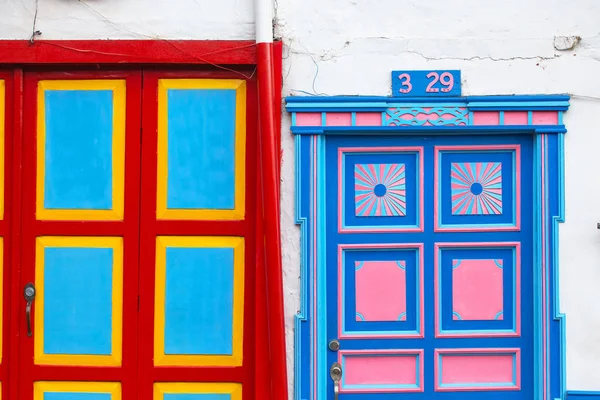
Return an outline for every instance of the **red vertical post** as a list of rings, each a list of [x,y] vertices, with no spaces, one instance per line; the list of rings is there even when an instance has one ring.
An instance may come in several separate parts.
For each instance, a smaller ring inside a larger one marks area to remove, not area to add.
[[[256,261],[255,266],[256,270],[255,279],[255,346],[256,352],[255,363],[255,399],[273,400],[271,386],[271,374],[268,321],[268,311],[267,296],[264,229],[263,224],[264,220],[263,189],[260,153],[260,148],[257,149],[258,156],[256,160],[257,166],[257,181],[256,224],[255,228],[256,236],[256,250],[255,257]]]
[[[281,116],[282,104],[281,100],[282,82],[282,52],[283,50],[282,41],[278,40],[273,43],[273,82],[274,91],[273,95],[274,111],[274,120],[276,135],[276,143],[278,143],[278,155],[279,159],[277,164],[278,168],[277,178],[280,183],[281,181],[281,166],[283,154],[281,147]],[[278,192],[278,197],[281,201],[281,195],[279,189]],[[281,187],[278,184],[278,189]]]
[[[284,319],[280,224],[279,183],[279,163],[280,155],[275,124],[274,100],[273,43],[271,42],[257,43],[257,61],[261,159],[262,163],[264,226],[265,235],[267,292],[269,341],[273,399],[284,400],[288,398]]]

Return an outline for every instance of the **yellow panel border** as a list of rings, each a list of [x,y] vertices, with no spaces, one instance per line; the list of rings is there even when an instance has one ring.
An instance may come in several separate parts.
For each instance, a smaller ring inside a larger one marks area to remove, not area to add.
[[[120,366],[122,359],[122,325],[123,303],[123,239],[119,237],[68,237],[46,236],[36,238],[35,284],[36,292],[34,323],[34,363],[40,365],[115,366]],[[78,355],[44,354],[44,347],[44,250],[48,247],[83,248],[113,248],[112,314],[112,336],[111,341],[112,355]]]
[[[246,84],[245,80],[225,79],[160,79],[158,83],[158,113],[157,174],[157,218],[163,220],[167,219],[178,220],[242,220],[245,216],[246,145]],[[232,89],[236,91],[235,156],[235,184],[234,210],[212,209],[198,209],[188,210],[167,208],[168,155],[168,106],[167,93],[169,89]]]
[[[3,281],[4,273],[4,241],[2,237],[0,237],[0,365],[2,361],[3,349],[3,339],[4,321],[3,308],[4,304],[3,303],[4,295],[3,291],[4,279]],[[1,398],[1,385],[0,387],[0,400]]]
[[[42,220],[123,220],[124,214],[124,198],[126,107],[126,80],[110,80],[54,80],[39,81],[38,86],[37,113],[37,158],[36,195],[36,218]],[[111,90],[113,94],[113,127],[112,150],[112,198],[113,206],[112,210],[72,209],[45,209],[44,204],[45,151],[39,151],[45,148],[46,135],[45,100],[45,94],[46,90]]]
[[[111,394],[111,400],[121,400],[121,384],[118,382],[96,382],[74,381],[38,381],[34,383],[34,400],[44,400],[44,394],[48,392],[69,393],[107,393]]]
[[[155,295],[154,350],[154,363],[158,366],[241,366],[243,357],[243,331],[244,309],[244,238],[238,237],[195,237],[159,236],[156,240],[156,262]],[[233,248],[234,252],[233,273],[233,288],[232,355],[166,355],[164,349],[166,278],[166,247],[189,248]]]
[[[164,400],[164,394],[230,394],[230,400],[242,400],[242,384],[236,383],[186,383],[173,382],[169,383],[154,383],[154,400]]]
[[[5,183],[5,129],[6,121],[5,117],[6,101],[5,81],[0,79],[0,219],[4,219],[4,205]]]

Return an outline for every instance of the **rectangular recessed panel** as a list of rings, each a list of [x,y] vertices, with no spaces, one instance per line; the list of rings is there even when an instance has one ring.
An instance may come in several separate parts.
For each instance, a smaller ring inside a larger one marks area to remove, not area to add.
[[[494,145],[476,146],[434,146],[434,183],[435,190],[434,209],[435,231],[460,232],[491,231],[520,231],[521,213],[521,145]]]
[[[42,81],[39,85],[38,107],[37,214],[38,219],[123,219],[125,100],[125,81]]]
[[[388,351],[359,350],[355,351],[341,351],[340,354],[343,371],[343,376],[341,392],[365,392],[369,393],[386,392],[407,392],[422,391],[422,350],[416,350]]]
[[[370,244],[340,244],[338,258],[338,285],[340,289],[337,293],[338,301],[338,338],[349,339],[423,337],[424,320],[423,273],[423,249],[421,244],[397,244],[374,243]]]
[[[157,242],[156,311],[156,364],[171,363],[187,365],[191,363],[225,365],[239,362],[241,345],[243,288],[243,238],[180,237],[159,237]]]
[[[217,354],[230,355],[232,351],[233,287],[234,254],[232,248],[181,248],[167,247],[166,252],[165,348],[165,354]]]
[[[355,282],[356,321],[406,321],[407,315],[406,299],[407,295],[406,280],[406,260],[396,261],[356,261]]]
[[[469,390],[518,390],[520,386],[520,349],[452,349],[450,350],[436,350],[436,390]]]
[[[164,394],[163,399],[166,400],[231,400],[231,394]]]
[[[234,178],[235,168],[235,108],[236,94],[235,90],[193,90],[171,89],[167,93],[168,103],[168,185],[167,208],[172,209],[233,209],[235,184]]]
[[[47,90],[45,94],[46,111],[45,176],[45,186],[44,207],[52,209],[112,209],[112,108],[112,91],[106,90],[91,91],[87,90]]]
[[[34,382],[34,400],[121,400],[121,387],[120,383],[106,382]]]
[[[57,392],[45,392],[43,399],[46,400],[111,400],[111,394],[107,393],[89,393]]]
[[[503,259],[452,259],[452,294],[453,320],[503,320]]]
[[[423,165],[423,147],[388,147],[338,147],[338,232],[405,232],[422,231],[424,218]]]
[[[238,383],[154,383],[154,396],[153,400],[242,400],[242,385]]]
[[[109,248],[58,248],[46,247],[45,251],[44,282],[44,315],[45,335],[44,354],[111,354],[111,325],[112,269],[113,251]]]
[[[521,246],[519,242],[446,242],[435,244],[434,268],[436,328],[436,337],[501,337],[521,335]]]
[[[159,85],[158,197],[158,217],[166,219],[239,219],[244,216],[245,130],[245,82],[240,80],[160,80]]]
[[[38,292],[36,296],[36,310],[35,361],[39,364],[119,365],[121,357],[122,274],[122,238],[45,237],[38,239],[38,249],[36,253],[36,285]]]

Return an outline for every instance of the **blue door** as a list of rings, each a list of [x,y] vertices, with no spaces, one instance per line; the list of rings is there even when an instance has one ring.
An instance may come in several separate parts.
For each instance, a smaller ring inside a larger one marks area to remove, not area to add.
[[[328,378],[328,399],[332,400],[337,386],[339,400],[415,399],[533,399],[533,393],[533,163],[533,141],[531,136],[483,136],[327,137],[326,152],[327,352],[333,378]]]

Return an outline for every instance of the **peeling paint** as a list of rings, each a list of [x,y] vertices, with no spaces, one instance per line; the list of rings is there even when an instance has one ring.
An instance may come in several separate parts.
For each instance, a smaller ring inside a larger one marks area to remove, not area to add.
[[[578,45],[582,38],[578,36],[555,36],[554,39],[554,48],[559,51],[565,51],[572,50]]]

